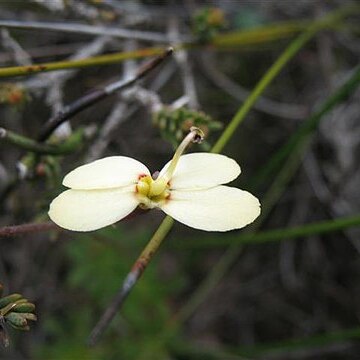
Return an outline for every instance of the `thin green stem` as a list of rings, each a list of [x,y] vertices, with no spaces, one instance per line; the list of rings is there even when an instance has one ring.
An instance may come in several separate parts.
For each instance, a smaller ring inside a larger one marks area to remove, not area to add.
[[[209,349],[204,347],[189,345],[189,343],[178,340],[171,344],[171,348],[179,355],[186,358],[192,358],[195,356],[196,358],[217,359],[248,359],[249,356],[254,357],[259,357],[264,358],[264,356],[269,357],[272,355],[288,355],[284,358],[289,358],[290,356],[289,352],[295,352],[299,350],[303,351],[305,349],[320,348],[331,345],[343,343],[343,342],[360,338],[360,327],[355,327],[353,328],[345,329],[307,337],[303,338],[290,339],[278,342],[261,344],[258,345],[238,347],[229,347],[217,349]]]
[[[237,128],[245,118],[248,113],[259,97],[284,67],[298,52],[318,31],[328,27],[332,24],[336,23],[343,17],[349,14],[350,11],[353,11],[353,7],[350,8],[342,9],[336,12],[330,14],[324,18],[310,26],[307,31],[306,31],[299,36],[288,46],[257,84],[249,96],[231,121],[213,147],[211,152],[217,153],[221,152],[232,136]]]
[[[169,182],[176,168],[178,162],[181,156],[189,145],[191,143],[201,143],[204,138],[204,134],[202,130],[196,127],[191,127],[190,130],[189,134],[185,137],[176,150],[176,151],[165,173],[155,181],[159,181],[159,179],[163,179],[165,183]]]
[[[149,262],[161,244],[163,240],[169,232],[174,224],[174,220],[170,217],[167,216],[162,222],[159,227],[154,234],[151,239],[146,246],[139,257],[143,259],[147,259],[147,262]]]
[[[128,296],[138,280],[141,276],[154,255],[161,244],[163,240],[171,229],[174,221],[171,217],[167,217],[161,224],[138,258],[135,262],[131,270],[127,275],[120,289],[110,304],[105,311],[96,325],[93,329],[87,341],[88,345],[94,346],[102,335],[113,319],[117,312]]]
[[[295,35],[302,31],[306,30],[311,22],[309,21],[293,21],[274,24],[263,26],[256,29],[243,30],[239,31],[221,34],[215,37],[210,44],[202,44],[195,42],[181,44],[174,49],[192,48],[210,45],[217,48],[246,46],[266,42],[273,41]],[[148,48],[127,52],[121,52],[84,59],[69,61],[64,61],[13,67],[0,68],[0,78],[7,77],[25,76],[45,72],[95,66],[102,66],[121,62],[130,59],[136,59],[148,57],[163,53],[166,49],[162,47],[150,47]],[[339,12],[337,10],[332,14],[339,18],[325,24],[321,24],[323,19],[319,20],[319,25],[323,28],[334,28],[340,24],[335,20],[340,20],[344,16],[340,16]],[[315,22],[315,26],[318,22]]]
[[[287,38],[305,30],[314,23],[310,20],[302,20],[296,21],[286,21],[279,23],[275,23],[247,30],[237,31],[221,34],[215,37],[212,41],[212,45],[219,47],[232,47],[239,44],[244,45],[252,45]]]
[[[337,104],[346,99],[357,87],[360,81],[360,67],[358,67],[348,81],[347,81],[332,95],[325,101],[315,113],[308,118],[280,149],[274,154],[270,160],[250,182],[252,188],[257,188],[267,180],[273,174],[274,174],[291,152],[312,136],[313,133],[317,128],[323,116],[333,108]]]
[[[250,356],[258,356],[263,355],[278,354],[285,353],[289,351],[303,350],[305,348],[309,348],[320,347],[332,344],[346,341],[352,339],[360,338],[360,327],[355,327],[353,328],[335,331],[318,335],[310,336],[306,338],[294,339],[290,339],[278,342],[259,345],[251,347],[237,349],[239,354]]]
[[[64,142],[60,144],[56,145],[41,143],[35,141],[29,138],[6,129],[0,127],[0,140],[4,140],[3,141],[28,151],[40,154],[57,155],[63,155],[74,152],[81,147],[84,139],[84,133],[80,130],[71,135],[71,137]]]
[[[114,53],[115,54],[102,55],[84,59],[68,61],[53,62],[49,63],[37,64],[26,66],[18,66],[14,67],[0,68],[0,78],[7,77],[12,77],[28,75],[45,72],[78,68],[84,68],[94,66],[99,66],[117,63],[130,59],[138,59],[158,55],[166,51],[166,48],[160,47],[154,47],[134,51]]]
[[[240,245],[251,244],[259,244],[294,239],[301,237],[307,237],[311,235],[317,235],[329,233],[353,227],[357,227],[360,226],[360,215],[357,215],[349,217],[345,217],[318,222],[303,225],[289,228],[285,228],[261,232],[254,234],[247,233],[238,236],[214,237],[198,238],[193,242],[179,240],[173,242],[173,246],[176,248],[185,249],[207,249],[213,247],[222,247],[234,244]]]

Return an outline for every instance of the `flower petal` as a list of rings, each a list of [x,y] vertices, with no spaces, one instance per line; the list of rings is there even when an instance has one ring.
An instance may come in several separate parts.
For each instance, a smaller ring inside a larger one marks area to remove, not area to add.
[[[73,189],[80,189],[84,190],[91,189],[104,189],[125,186],[136,183],[136,182],[141,174],[150,175],[150,172],[146,166],[137,160],[123,156],[113,156],[97,160],[88,164],[86,164],[75,169],[66,175],[63,181],[63,185]]]
[[[208,153],[191,153],[180,157],[174,173],[170,182],[171,189],[203,189],[230,182],[239,176],[240,172],[240,168],[236,161],[224,155]],[[164,166],[159,175],[160,176],[165,173],[166,170],[170,163],[170,162]]]
[[[216,187],[204,190],[184,191],[172,191],[169,200],[161,206],[161,209],[176,220],[194,228],[209,231],[226,231],[241,228],[254,221],[260,215],[260,204],[257,198],[250,193],[236,188],[225,186],[216,186]]]
[[[129,187],[112,189],[94,190],[68,190],[62,193],[51,202],[49,213],[50,218],[58,225],[66,229],[77,231],[90,231],[98,229],[114,223],[125,217],[137,207],[138,203],[135,193],[134,186]]]

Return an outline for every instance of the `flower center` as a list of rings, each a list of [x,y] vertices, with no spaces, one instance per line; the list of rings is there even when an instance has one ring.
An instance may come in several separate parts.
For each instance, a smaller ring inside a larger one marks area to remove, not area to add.
[[[136,193],[139,199],[140,207],[146,209],[150,209],[158,206],[167,199],[169,198],[170,194],[169,185],[167,181],[162,177],[155,180],[149,175],[140,176],[139,180],[136,186]]]
[[[186,148],[191,142],[199,143],[204,139],[204,135],[201,129],[192,126],[189,133],[180,144],[175,153],[169,165],[164,173],[155,180],[150,175],[140,175],[136,187],[136,191],[139,201],[139,206],[145,209],[149,209],[160,206],[165,200],[169,199],[170,195],[170,187],[169,183],[174,173],[176,167],[181,155],[182,155]]]

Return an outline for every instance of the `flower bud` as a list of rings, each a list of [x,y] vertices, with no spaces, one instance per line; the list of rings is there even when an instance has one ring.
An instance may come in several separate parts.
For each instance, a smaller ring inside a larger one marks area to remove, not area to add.
[[[5,320],[11,324],[9,325],[13,325],[17,327],[22,327],[20,328],[27,326],[27,321],[23,314],[19,314],[14,312],[11,312],[6,315],[5,316]]]
[[[0,299],[0,309],[1,309],[10,304],[22,298],[22,295],[20,294],[16,294],[16,293],[7,296]]]
[[[23,303],[17,303],[12,310],[13,311],[19,313],[29,313],[34,311],[35,309],[35,305],[31,303],[27,302]]]

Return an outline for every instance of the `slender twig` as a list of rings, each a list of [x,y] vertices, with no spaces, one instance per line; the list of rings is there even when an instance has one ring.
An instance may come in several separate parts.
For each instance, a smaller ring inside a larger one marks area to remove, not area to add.
[[[106,310],[92,331],[88,339],[88,343],[90,346],[94,346],[110,323],[136,283],[141,276],[160,245],[163,239],[169,232],[173,224],[174,220],[168,216],[161,224],[143,251],[135,262],[131,270],[126,277],[119,291]]]
[[[217,153],[221,151],[228,142],[236,129],[244,119],[259,97],[271,82],[280,72],[290,59],[292,59],[305,44],[318,32],[323,29],[328,27],[330,23],[338,22],[340,18],[349,15],[349,11],[353,10],[352,7],[342,9],[337,12],[326,15],[321,21],[316,22],[290,44],[270,68],[257,84],[235,116],[220,137],[211,151]]]
[[[125,38],[149,41],[154,42],[168,42],[168,37],[160,33],[149,32],[125,29],[88,25],[73,23],[61,23],[45,22],[27,21],[5,20],[0,20],[0,26],[11,28],[25,29],[36,30],[57,31],[95,35],[106,35],[121,38]],[[186,37],[185,41],[189,41],[189,37]]]
[[[72,70],[66,70],[50,73],[42,74],[36,77],[37,81],[43,85],[43,88],[46,88],[46,96],[45,100],[52,110],[51,116],[56,116],[57,113],[63,109],[64,105],[63,101],[64,93],[63,88],[66,82],[78,72],[77,68]],[[106,45],[110,42],[111,38],[107,36],[99,36],[89,43],[78,48],[76,52],[70,56],[67,60],[75,60],[87,58],[90,56],[94,56],[102,52]],[[71,134],[71,127],[69,122],[66,122],[56,129],[56,137],[61,139],[66,138]],[[36,81],[30,81],[35,79],[32,79],[25,83],[25,87],[29,89],[31,88],[31,83],[36,86]]]
[[[153,47],[151,48],[145,48],[138,50],[127,52],[121,52],[110,54],[91,57],[84,59],[69,61],[63,61],[46,63],[36,64],[25,66],[6,67],[0,69],[0,78],[7,77],[23,76],[36,74],[36,73],[53,71],[88,67],[112,64],[121,62],[125,60],[144,58],[161,54],[165,51],[165,47]]]
[[[71,23],[57,23],[28,21],[4,20],[0,20],[0,26],[11,28],[54,31],[73,32],[94,35],[106,35],[114,37],[144,40],[155,42],[169,42],[169,36],[158,33],[132,30]],[[311,23],[310,21],[287,21],[281,23],[268,25],[253,29],[237,31],[219,35],[213,39],[213,44],[217,46],[232,46],[236,43],[240,42],[245,45],[276,40],[288,37],[305,30]],[[179,36],[179,40],[183,42],[190,42],[194,40],[193,37],[181,35]]]
[[[48,222],[37,223],[37,222],[10,226],[0,227],[0,238],[5,237],[19,236],[25,234],[34,233],[45,232],[53,230],[61,231],[65,231],[65,229],[60,227],[53,222],[50,221]],[[148,211],[138,208],[121,220],[122,222],[127,221],[141,215],[145,214]]]
[[[194,109],[199,108],[199,104],[193,72],[192,68],[192,64],[189,62],[188,53],[184,48],[179,48],[174,57],[180,69],[184,91],[184,93],[188,98],[189,103],[189,107]],[[174,44],[180,44],[179,22],[177,17],[174,16],[169,19],[169,36]]]
[[[33,233],[43,232],[51,230],[63,231],[63,229],[57,226],[55,223],[51,222],[44,222],[42,223],[31,223],[11,226],[7,226],[0,228],[0,238],[5,237],[10,237],[23,235]]]
[[[197,42],[184,43],[175,48],[177,49],[198,47],[210,45],[217,48],[222,48],[247,46],[250,44],[257,44],[287,38],[307,29],[310,23],[309,21],[301,22],[286,22],[273,24],[264,26],[254,29],[244,30],[222,34],[215,37],[210,44],[201,44]],[[151,47],[129,52],[122,52],[98,56],[80,60],[55,62],[38,64],[30,66],[21,66],[0,68],[0,78],[5,77],[11,77],[36,74],[36,73],[77,68],[85,68],[85,67],[106,65],[121,62],[128,59],[135,59],[148,57],[160,54],[164,51],[164,47]],[[333,21],[322,28],[333,28],[339,26],[339,22]]]
[[[39,137],[39,141],[45,141],[59,125],[60,125],[76,114],[112,94],[117,91],[127,88],[133,85],[154,69],[170,55],[173,53],[173,48],[171,47],[156,58],[145,64],[141,67],[134,76],[129,79],[125,79],[112,83],[101,89],[95,91],[75,101],[64,108],[64,110],[59,113],[48,121],[45,126]]]
[[[82,144],[84,137],[84,132],[80,130],[71,135],[66,141],[57,145],[47,144],[38,142],[34,140],[6,129],[0,127],[0,139],[8,143],[29,151],[40,154],[57,155],[64,155],[76,151]]]
[[[241,360],[250,359],[293,359],[324,358],[328,357],[323,353],[330,350],[329,358],[334,355],[334,345],[341,345],[349,344],[352,339],[354,341],[360,339],[360,327],[353,327],[351,328],[338,330],[310,336],[298,338],[293,337],[285,340],[273,342],[227,348],[228,347],[222,347],[218,350],[214,348],[209,349],[198,345],[196,347],[177,339],[169,345],[175,352],[174,356],[182,358],[217,359],[236,359]],[[311,350],[313,348],[314,352],[310,352],[311,356],[304,356],[304,350]],[[319,356],[323,354],[326,356]]]
[[[306,30],[309,26],[313,25],[313,21],[305,20],[298,20],[294,21],[285,21],[280,23],[270,24],[255,28],[249,29],[246,31],[240,31],[221,34],[218,35],[213,39],[212,44],[216,46],[223,47],[234,46],[234,44],[239,42],[243,45],[253,45],[275,40],[284,39]]]
[[[309,236],[329,233],[353,227],[357,227],[360,226],[360,215],[355,215],[357,216],[344,217],[292,227],[266,231],[254,234],[250,233],[235,236],[215,237],[198,238],[197,240],[192,242],[179,240],[172,243],[175,248],[186,249],[192,249],[216,247],[222,247],[234,244],[242,245],[247,244],[258,244],[272,242]]]
[[[252,187],[256,188],[274,173],[284,161],[289,153],[293,152],[297,147],[309,137],[318,126],[320,121],[325,114],[336,105],[346,99],[359,86],[360,78],[360,66],[355,70],[350,78],[331,96],[324,102],[318,110],[311,115],[289,139],[276,153],[266,165],[260,171],[252,181]]]
[[[319,31],[328,27],[331,23],[336,22],[343,17],[349,14],[349,8],[347,8],[331,14],[315,24],[293,41],[285,50],[260,80],[243,105],[235,115],[217,142],[212,149],[212,152],[219,153],[230,140],[236,129],[243,120],[258,98],[272,81],[280,72],[284,67],[311,38]],[[138,279],[145,269],[141,254],[134,266],[142,269],[134,271],[134,267],[125,280],[118,294],[106,312],[92,332],[88,341],[90,345],[94,345],[110,323],[112,319],[120,308]],[[153,248],[156,251],[167,235],[175,221],[167,215],[145,249]],[[274,186],[282,187],[291,178],[295,171],[297,161],[291,159],[278,177]],[[219,268],[222,268],[222,274],[237,257],[239,252],[239,247],[230,247],[226,253],[223,263],[219,262]],[[271,198],[270,194],[267,200],[270,209],[274,202],[275,196]],[[270,193],[279,194],[280,189],[270,189]],[[155,252],[151,252],[151,256],[147,257],[146,266]]]

